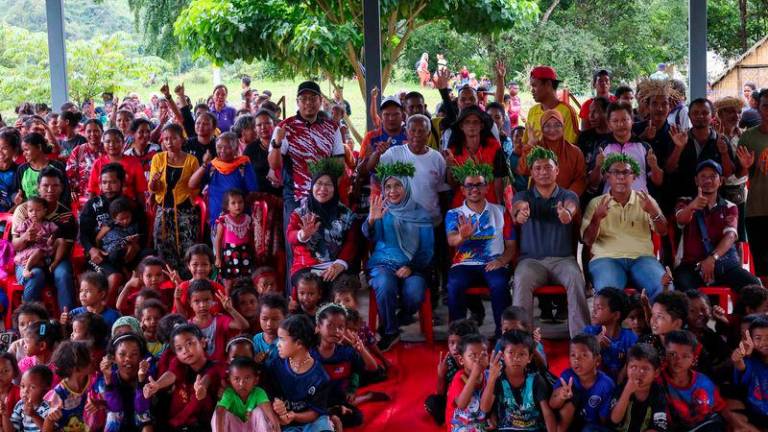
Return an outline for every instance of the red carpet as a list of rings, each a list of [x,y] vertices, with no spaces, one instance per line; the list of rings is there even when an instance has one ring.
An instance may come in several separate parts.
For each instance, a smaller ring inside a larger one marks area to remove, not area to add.
[[[445,427],[438,427],[424,409],[424,399],[436,389],[436,368],[439,352],[447,350],[445,344],[437,344],[432,347],[425,344],[410,344],[400,343],[385,355],[393,364],[393,368],[389,373],[389,379],[385,382],[366,387],[365,390],[380,391],[390,396],[391,401],[387,402],[366,403],[360,406],[365,418],[364,426],[346,430],[373,432],[399,430],[424,431],[444,431]],[[558,375],[568,366],[568,349],[566,340],[545,340],[544,343],[551,371]]]

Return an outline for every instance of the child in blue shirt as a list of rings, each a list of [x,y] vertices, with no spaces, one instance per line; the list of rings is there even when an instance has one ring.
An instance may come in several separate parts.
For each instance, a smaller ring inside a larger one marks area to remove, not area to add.
[[[328,415],[327,406],[330,380],[322,365],[310,355],[311,349],[316,346],[316,336],[314,326],[308,316],[300,314],[286,318],[280,325],[277,332],[279,342],[276,355],[269,358],[266,365],[267,374],[277,391],[273,401],[273,408],[278,417],[283,431],[296,432],[307,430],[327,431],[334,430]]]
[[[101,316],[110,329],[116,320],[121,316],[117,310],[106,306],[106,299],[108,291],[108,283],[106,277],[100,273],[89,271],[84,273],[80,276],[79,299],[82,306],[67,312],[65,307],[61,315],[60,320],[61,325],[66,325],[73,318],[77,315],[86,312],[91,312]]]
[[[532,363],[535,350],[534,340],[526,331],[512,330],[503,334],[499,342],[501,350],[494,352],[490,364],[486,385],[481,398],[480,409],[484,412],[495,414],[497,431],[554,431],[557,427],[556,417],[549,405],[549,385],[542,376],[529,367]]]
[[[559,381],[555,383],[550,402],[552,409],[559,411],[561,417],[558,426],[558,430],[567,430],[572,426],[572,430],[581,430],[586,427],[594,431],[601,431],[607,423],[610,415],[611,403],[615,386],[614,381],[606,374],[598,369],[601,360],[599,343],[594,335],[579,334],[571,339],[569,351],[570,368],[565,370],[562,374]]]
[[[626,351],[637,342],[638,338],[632,330],[622,327],[622,323],[626,317],[627,311],[627,296],[623,291],[612,287],[603,288],[595,297],[591,317],[591,325],[585,327],[584,333],[596,336],[601,349],[601,360],[600,369],[616,381],[621,381],[626,360]]]
[[[747,387],[746,414],[751,424],[756,425],[768,425],[768,317],[755,318],[750,325],[738,347],[734,351],[731,357],[735,371],[735,382]]]
[[[274,294],[266,294],[260,299],[259,312],[259,321],[262,332],[257,334],[253,338],[256,363],[261,363],[266,359],[271,357],[277,353],[277,333],[280,322],[284,319],[287,314],[287,303],[284,297]]]

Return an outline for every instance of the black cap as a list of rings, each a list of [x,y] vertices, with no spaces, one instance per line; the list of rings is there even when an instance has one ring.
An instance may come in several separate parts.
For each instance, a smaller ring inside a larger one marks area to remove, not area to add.
[[[319,86],[316,82],[312,81],[305,81],[300,84],[297,92],[297,96],[302,94],[304,92],[309,92],[313,93],[317,95],[321,95],[321,91]]]
[[[722,168],[720,164],[710,158],[699,163],[696,167],[696,175],[705,168],[710,168],[717,172],[722,177]]]

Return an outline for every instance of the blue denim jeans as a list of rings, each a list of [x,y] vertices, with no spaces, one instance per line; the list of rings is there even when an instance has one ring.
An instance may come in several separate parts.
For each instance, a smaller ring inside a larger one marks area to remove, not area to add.
[[[639,291],[645,289],[647,295],[651,300],[662,291],[661,279],[666,270],[654,256],[643,256],[635,259],[625,258],[597,258],[589,262],[589,270],[592,276],[593,284],[596,293],[607,287],[612,287],[623,289],[630,283]]]
[[[404,279],[398,278],[392,270],[382,266],[378,266],[371,269],[371,285],[375,291],[378,311],[383,329],[383,334],[388,335],[397,334],[399,326],[396,313],[398,305],[398,294],[402,295],[401,307],[404,314],[408,316],[413,315],[420,307],[425,298],[426,280],[421,274],[415,273]]]
[[[61,311],[65,307],[71,311],[74,307],[74,291],[73,270],[70,260],[63,260],[54,270],[53,277],[57,298],[58,306]],[[38,301],[42,300],[42,293],[46,283],[46,271],[41,268],[34,268],[29,279],[22,277],[24,266],[16,266],[16,277],[18,282],[24,287],[23,296],[23,301]]]
[[[453,321],[466,318],[466,296],[465,291],[469,288],[475,286],[486,286],[490,289],[492,309],[496,328],[495,332],[498,337],[501,333],[501,316],[504,309],[511,305],[511,296],[508,284],[509,276],[507,268],[502,268],[487,272],[484,265],[456,265],[449,270],[447,283],[449,316],[449,321]]]
[[[327,415],[321,415],[314,422],[301,425],[291,425],[282,427],[282,432],[332,432],[334,429],[332,423]]]

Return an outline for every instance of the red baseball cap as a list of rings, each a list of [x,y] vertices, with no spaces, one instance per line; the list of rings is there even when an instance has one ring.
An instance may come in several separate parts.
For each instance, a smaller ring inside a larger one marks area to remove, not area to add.
[[[543,66],[538,66],[534,67],[531,71],[530,78],[544,80],[548,80],[559,81],[556,73],[555,69],[549,66],[545,66],[541,65]]]

